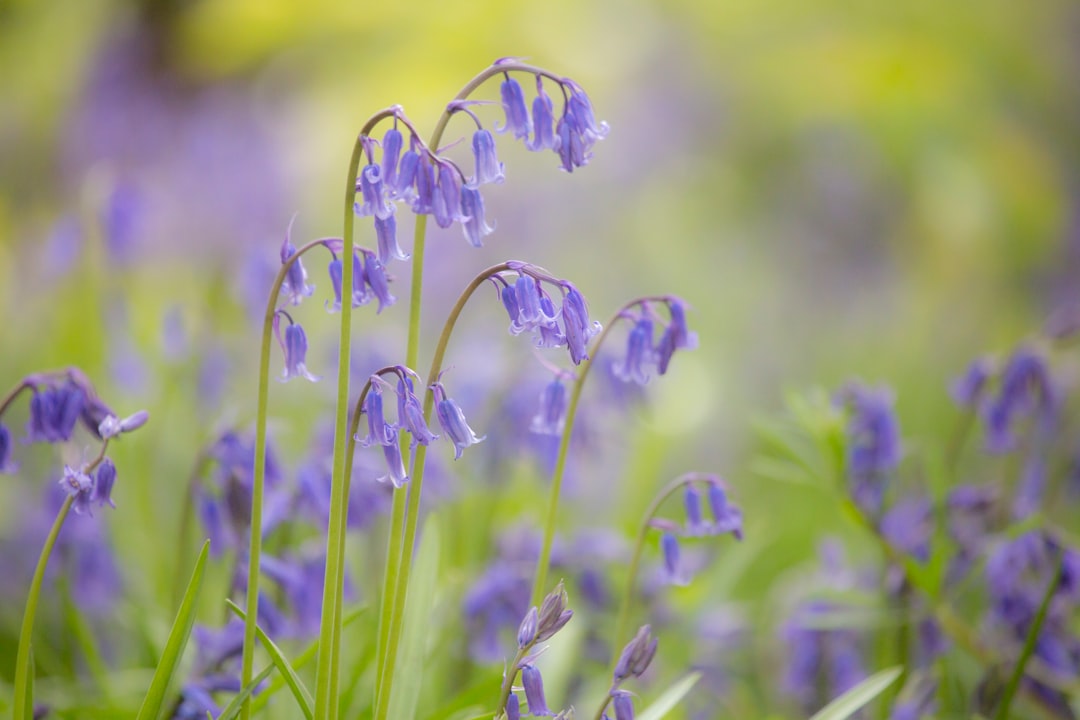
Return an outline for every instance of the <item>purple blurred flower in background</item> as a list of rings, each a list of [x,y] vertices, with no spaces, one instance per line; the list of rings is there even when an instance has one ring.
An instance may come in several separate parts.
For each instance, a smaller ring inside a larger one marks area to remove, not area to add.
[[[875,516],[880,512],[889,478],[898,465],[901,457],[901,446],[898,422],[895,414],[893,392],[887,388],[869,388],[856,383],[848,383],[837,395],[838,399],[850,408],[846,432],[848,438],[846,464],[849,491],[856,504],[866,513]]]

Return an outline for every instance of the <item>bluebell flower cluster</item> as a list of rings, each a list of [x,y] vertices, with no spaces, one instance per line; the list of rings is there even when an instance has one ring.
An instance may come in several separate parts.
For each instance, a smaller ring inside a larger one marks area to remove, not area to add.
[[[690,580],[690,572],[682,560],[679,538],[713,537],[730,534],[738,540],[743,540],[743,515],[741,509],[729,501],[724,481],[716,475],[706,475],[699,478],[690,479],[682,486],[685,520],[682,524],[666,518],[652,518],[649,525],[661,531],[660,547],[666,581],[674,585],[687,585]],[[709,517],[705,516],[702,509],[702,489],[704,490],[709,510]]]
[[[628,336],[624,360],[614,366],[615,375],[623,381],[643,385],[647,383],[652,372],[665,375],[675,351],[693,349],[697,344],[696,334],[688,329],[686,322],[686,304],[674,295],[660,298],[639,300],[632,303],[618,316],[634,324]],[[669,319],[665,323],[657,310],[657,306],[663,306],[668,310]],[[655,325],[660,323],[663,329],[658,341],[655,337]]]
[[[658,646],[658,640],[653,636],[649,625],[644,625],[638,631],[633,639],[623,648],[617,661],[613,673],[612,683],[605,701],[605,708],[601,716],[605,720],[612,720],[606,711],[606,707],[611,707],[614,713],[614,720],[633,720],[635,716],[632,694],[621,687],[626,680],[633,678],[639,678],[646,672],[655,656]]]
[[[521,620],[517,634],[518,651],[513,665],[506,670],[511,680],[520,672],[522,681],[521,690],[525,697],[528,714],[534,717],[547,716],[562,717],[549,709],[545,694],[542,675],[535,662],[544,649],[535,646],[550,639],[568,623],[575,613],[567,607],[568,597],[561,581],[552,592],[546,595],[539,607],[533,606]],[[522,716],[520,699],[511,687],[511,691],[507,696],[504,712],[508,720],[516,720]]]
[[[898,420],[895,414],[893,392],[886,387],[870,388],[857,383],[849,383],[838,394],[838,400],[851,409],[847,425],[846,470],[849,491],[854,501],[864,512],[876,517],[881,511],[887,485],[901,458],[901,445]]]

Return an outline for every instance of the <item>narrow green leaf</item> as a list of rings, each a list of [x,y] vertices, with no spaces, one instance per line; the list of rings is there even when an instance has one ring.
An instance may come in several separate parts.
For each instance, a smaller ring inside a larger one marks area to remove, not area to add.
[[[25,710],[24,720],[33,720],[33,706],[34,684],[35,679],[33,669],[34,669],[33,648],[32,646],[28,649],[27,658],[28,671],[24,697],[24,702],[23,706]]]
[[[272,673],[275,668],[275,664],[270,664],[254,677],[250,683],[242,689],[222,711],[216,720],[232,720],[239,714],[244,702],[258,686],[262,682]]]
[[[413,571],[405,607],[398,660],[394,669],[395,679],[390,695],[387,717],[397,720],[414,720],[417,710],[425,665],[424,658],[426,642],[432,630],[430,620],[438,573],[440,549],[439,529],[436,516],[431,515],[425,523],[419,551]]]
[[[812,716],[810,720],[845,720],[876,697],[896,681],[902,673],[902,667],[894,667],[879,672],[867,678],[831,702],[816,714]]]
[[[694,672],[680,680],[665,691],[659,698],[637,715],[638,720],[660,720],[676,707],[702,676],[700,672]]]
[[[310,694],[292,666],[279,648],[257,624],[255,630],[258,640],[262,642],[273,662],[273,666],[277,667],[290,688],[297,703],[307,720],[312,720],[313,716],[312,706],[313,702]],[[229,609],[242,619],[246,619],[246,615],[243,610],[230,600],[226,600]]]
[[[171,681],[181,659],[194,623],[198,597],[201,590],[210,541],[206,541],[200,553],[161,657],[156,669],[146,696],[138,713],[137,720],[156,720],[161,716]]]

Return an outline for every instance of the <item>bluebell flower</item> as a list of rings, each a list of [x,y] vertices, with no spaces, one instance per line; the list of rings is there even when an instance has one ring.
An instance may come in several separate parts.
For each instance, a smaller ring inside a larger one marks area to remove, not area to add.
[[[116,506],[111,497],[112,490],[116,477],[116,469],[112,460],[108,458],[104,458],[98,467],[94,479],[94,485],[93,502],[99,506],[108,505],[115,509]]]
[[[873,389],[850,383],[840,394],[851,407],[851,413],[847,426],[847,472],[849,488],[854,500],[864,512],[876,514],[880,511],[887,480],[899,463],[901,452],[899,429],[893,406],[893,394],[886,388]]]
[[[667,305],[670,315],[670,320],[656,347],[656,361],[658,373],[662,375],[666,374],[671,358],[676,350],[684,350],[694,349],[697,345],[697,338],[696,333],[689,331],[686,323],[685,312],[685,307],[681,300],[672,297],[667,299]]]
[[[517,641],[519,649],[525,649],[534,643],[537,637],[538,623],[538,609],[534,606],[529,610],[519,627],[517,637]]]
[[[532,104],[532,116],[534,132],[534,138],[526,144],[530,151],[539,151],[554,148],[556,143],[554,131],[553,102],[545,92],[541,75],[537,75],[536,79],[537,89],[537,95]]]
[[[1013,450],[1017,443],[1015,425],[1026,419],[1034,419],[1040,432],[1045,435],[1053,428],[1056,422],[1058,398],[1045,357],[1029,348],[1021,347],[1010,357],[1001,373],[999,393],[996,398],[988,401],[984,408],[984,419],[986,430],[986,447],[989,452],[1004,453]]]
[[[539,324],[543,316],[540,304],[541,296],[540,284],[537,279],[526,273],[522,272],[516,281],[514,286],[519,310],[519,324],[525,329],[531,330]]]
[[[649,378],[649,368],[654,364],[656,357],[653,346],[653,322],[643,314],[637,321],[628,336],[626,355],[622,363],[615,366],[614,370],[617,377],[625,382],[634,382],[641,385],[646,384]]]
[[[961,407],[975,409],[984,397],[990,379],[994,369],[992,360],[986,357],[974,360],[964,374],[955,380],[950,387],[950,395],[955,403]]]
[[[549,435],[562,435],[565,424],[567,405],[566,389],[561,379],[556,377],[545,388],[540,397],[540,408],[532,420],[530,430],[535,433]]]
[[[928,562],[930,555],[930,543],[933,532],[933,508],[930,499],[925,496],[913,496],[894,503],[881,519],[880,531],[892,546],[921,562]]]
[[[399,380],[397,389],[398,401],[398,426],[409,431],[411,438],[411,446],[422,445],[426,446],[440,437],[430,430],[424,418],[423,408],[419,399],[414,393],[411,380],[402,376]]]
[[[567,607],[568,596],[561,580],[554,590],[545,596],[538,611],[536,642],[543,642],[551,638],[569,622],[573,615],[573,611]]]
[[[409,476],[405,467],[399,443],[397,429],[387,425],[387,434],[391,442],[382,446],[384,457],[388,470],[387,474],[378,478],[379,483],[389,480],[395,488],[402,488],[409,480]]]
[[[1012,514],[1016,520],[1023,520],[1039,510],[1042,504],[1047,484],[1047,459],[1045,451],[1035,450],[1029,454],[1024,463],[1020,478],[1013,501]]]
[[[553,301],[544,293],[540,301],[541,311],[545,320],[540,323],[536,330],[536,346],[540,348],[551,348],[560,347],[567,344],[566,337],[560,328],[557,321],[561,315],[555,309]]]
[[[601,330],[600,322],[590,322],[586,303],[578,290],[571,283],[563,283],[567,291],[563,301],[562,310],[563,329],[571,359],[574,364],[579,364],[584,360],[588,359],[587,346],[588,341]]]
[[[509,131],[513,133],[515,139],[523,139],[527,140],[532,131],[532,126],[526,106],[523,91],[519,83],[507,73],[500,87],[501,102],[505,113],[506,120],[505,125],[501,128],[496,127],[496,131],[501,133]]]
[[[634,708],[632,699],[632,695],[628,692],[620,690],[613,693],[612,698],[613,709],[615,714],[615,720],[634,720]]]
[[[486,223],[483,197],[477,189],[467,185],[461,189],[461,210],[462,214],[461,225],[466,238],[473,247],[481,247],[483,237],[493,232],[494,228]]]
[[[368,447],[372,445],[388,445],[396,443],[396,434],[392,425],[386,422],[384,416],[381,385],[382,381],[378,376],[372,376],[369,380],[369,388],[364,405],[364,410],[368,423],[368,434],[363,438],[356,437],[362,447]]]
[[[613,674],[613,680],[616,686],[626,679],[643,675],[651,663],[657,651],[658,641],[652,634],[650,625],[643,625],[637,632],[634,638],[623,648]]]
[[[866,677],[861,656],[858,634],[848,628],[821,629],[821,621],[817,617],[834,615],[839,609],[822,599],[801,603],[782,629],[783,640],[787,650],[784,657],[786,666],[781,686],[783,691],[799,700],[801,709],[808,714],[814,712],[827,702],[852,687]]]
[[[716,534],[732,533],[737,540],[743,540],[743,515],[740,509],[728,501],[727,495],[721,483],[717,478],[708,483],[707,490],[709,506],[713,517],[712,532]]]
[[[30,402],[30,414],[27,430],[27,442],[64,442],[71,438],[75,425],[83,413],[86,402],[86,393],[80,386],[72,382],[66,382],[60,385],[51,385],[42,390],[35,390]],[[94,425],[95,432],[98,425]]]
[[[374,164],[369,164],[361,170],[359,181],[363,202],[355,204],[355,210],[357,214],[365,217],[370,216],[383,219],[390,217],[394,212],[394,206],[390,199],[385,185],[383,181],[381,168]]]
[[[367,304],[376,296],[372,289],[369,289],[369,285],[363,259],[365,256],[363,249],[356,248],[353,254],[353,270],[352,291],[351,293],[353,309]]]
[[[378,252],[380,260],[385,266],[391,259],[408,260],[410,256],[398,244],[396,233],[396,217],[392,214],[382,218],[376,217],[374,224],[376,229]]]
[[[300,258],[296,258],[289,267],[281,286],[281,293],[287,295],[292,305],[299,305],[305,297],[312,296],[315,286],[307,284],[307,273]],[[296,254],[297,250],[290,241],[288,232],[280,250],[281,263],[286,264]]]
[[[684,506],[686,517],[686,532],[690,535],[707,534],[709,530],[708,526],[705,522],[703,517],[700,492],[691,484],[687,484],[684,488]]]
[[[438,166],[437,183],[432,201],[432,213],[437,225],[444,229],[450,227],[453,223],[462,219],[461,202],[461,175],[457,167],[447,160],[440,160]]]
[[[416,196],[415,184],[417,180],[419,163],[422,150],[418,152],[419,142],[416,137],[410,137],[410,149],[401,156],[397,169],[396,177],[393,182],[386,180],[388,185],[391,198],[411,204]]]
[[[77,514],[90,514],[91,501],[94,497],[94,482],[92,477],[83,472],[65,465],[63,476],[59,483],[67,495],[73,498],[72,509]]]
[[[496,153],[496,147],[494,138],[488,130],[481,128],[474,132],[472,140],[472,147],[475,160],[475,177],[473,182],[474,186],[491,183],[501,183],[505,180],[503,163],[499,162]]]
[[[680,561],[680,550],[677,537],[672,532],[664,532],[661,537],[661,548],[663,560],[663,564],[667,580],[670,584],[677,585],[686,585],[687,581],[683,572]]]
[[[125,418],[121,419],[111,415],[105,418],[99,425],[97,431],[98,436],[102,439],[109,439],[125,433],[131,432],[143,426],[149,420],[149,413],[145,410],[141,410]]]
[[[397,299],[389,291],[388,279],[383,265],[375,254],[367,250],[361,250],[365,259],[363,277],[378,302],[377,314],[387,307],[395,303]]]
[[[429,154],[425,152],[418,157],[415,173],[415,180],[416,190],[412,205],[413,212],[417,214],[429,214],[433,212],[437,188],[435,167]]]
[[[285,365],[281,379],[283,382],[295,377],[302,377],[313,382],[318,381],[318,377],[311,374],[306,367],[306,354],[308,347],[306,335],[302,327],[297,323],[290,322],[284,332],[284,338],[281,343],[285,358]]]
[[[567,113],[560,118],[555,130],[555,149],[561,160],[560,168],[567,172],[573,172],[574,168],[584,166],[588,160],[581,136],[574,131],[574,123]]]
[[[481,442],[486,436],[478,437],[468,425],[461,409],[455,401],[446,396],[445,389],[441,383],[437,382],[431,385],[431,389],[435,394],[437,418],[446,436],[455,445],[455,460],[461,457],[463,449],[471,445]]]
[[[544,692],[542,676],[538,668],[532,665],[525,665],[521,670],[522,682],[530,715],[535,716],[554,716],[553,712],[548,708]]]
[[[520,701],[515,693],[511,693],[508,697],[505,709],[507,720],[519,720],[521,716],[520,713]]]
[[[11,451],[12,445],[11,436],[6,426],[0,423],[0,474],[5,473],[12,473],[18,468],[11,458]]]
[[[330,278],[334,296],[334,300],[332,304],[327,300],[326,306],[329,311],[334,312],[341,310],[342,296],[343,268],[341,260],[335,256],[328,265],[328,274]]]
[[[382,142],[382,149],[381,178],[392,198],[397,185],[398,175],[398,164],[403,146],[403,135],[394,125],[385,132]]]

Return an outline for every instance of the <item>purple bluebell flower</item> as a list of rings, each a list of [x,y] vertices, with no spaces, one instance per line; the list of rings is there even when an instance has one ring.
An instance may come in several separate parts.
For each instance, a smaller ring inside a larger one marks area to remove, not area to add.
[[[634,720],[634,708],[631,693],[620,690],[612,693],[612,702],[615,715],[615,720]]]
[[[520,713],[520,701],[516,694],[512,693],[508,696],[505,709],[507,720],[519,720],[521,716]]]
[[[561,379],[556,377],[545,388],[540,397],[540,408],[532,420],[530,429],[533,433],[549,435],[561,435],[565,424],[567,405],[566,389]]]
[[[713,517],[712,531],[716,534],[732,533],[737,540],[743,540],[743,518],[742,511],[728,501],[726,492],[720,480],[714,479],[708,483],[707,491],[710,510]]]
[[[385,445],[396,444],[396,434],[393,426],[386,422],[384,416],[381,385],[382,381],[378,376],[372,376],[369,380],[369,388],[364,405],[364,412],[368,421],[368,434],[363,438],[357,438],[363,448],[373,445]]]
[[[281,381],[287,381],[295,377],[302,377],[313,382],[318,381],[318,377],[311,374],[306,367],[306,354],[308,347],[306,335],[302,327],[297,323],[291,323],[285,328],[284,337],[281,343],[285,358],[285,365],[282,376]]]
[[[475,160],[476,173],[473,183],[474,187],[485,184],[492,183],[498,184],[504,182],[504,165],[498,161],[494,139],[490,131],[482,128],[475,131],[472,140],[472,147]]]
[[[680,550],[677,537],[672,532],[664,532],[661,537],[661,547],[663,559],[663,563],[667,581],[671,584],[676,585],[686,585],[687,581],[682,570],[680,560]]]
[[[481,247],[483,237],[493,232],[494,228],[488,225],[485,220],[485,211],[483,198],[481,194],[476,188],[467,185],[461,189],[461,223],[464,235],[471,245],[475,247]]]
[[[921,562],[928,562],[930,555],[930,542],[933,531],[933,508],[930,499],[924,496],[914,496],[896,502],[882,517],[880,529],[882,534],[892,546]]]
[[[0,474],[7,473],[13,473],[17,468],[16,464],[12,461],[11,456],[12,441],[10,433],[6,426],[0,423]]]
[[[1038,430],[1045,435],[1056,425],[1058,397],[1045,357],[1029,348],[1021,347],[1012,354],[1002,371],[998,396],[986,404],[984,411],[987,451],[994,453],[1005,453],[1015,449],[1017,442],[1015,424],[1026,419],[1034,419]]]
[[[438,178],[432,203],[432,213],[437,225],[444,229],[450,227],[454,222],[462,220],[461,199],[461,179],[459,169],[449,161],[441,160],[438,164]]]
[[[701,497],[699,490],[691,484],[687,484],[684,488],[684,505],[686,516],[686,532],[690,535],[707,534],[710,528],[704,521],[702,512]]]
[[[76,423],[84,411],[86,400],[86,392],[74,382],[67,382],[61,385],[48,386],[43,390],[35,390],[30,402],[30,416],[27,428],[27,442],[65,442],[71,438]],[[96,433],[96,424],[92,427]]]
[[[360,174],[360,188],[364,202],[355,204],[355,212],[361,216],[373,216],[384,220],[394,214],[394,206],[389,197],[383,180],[381,167],[374,164],[369,164],[363,168]]]
[[[330,278],[334,296],[334,300],[332,305],[328,300],[326,304],[327,309],[332,312],[340,311],[342,300],[343,267],[340,258],[334,257],[328,265],[328,274]]]
[[[426,446],[441,436],[432,432],[425,421],[422,405],[418,397],[414,393],[411,380],[404,378],[399,378],[397,390],[398,400],[398,425],[409,432],[411,436],[411,446],[422,445]]]
[[[590,322],[586,303],[579,291],[571,283],[563,283],[567,291],[563,301],[562,312],[563,327],[567,345],[574,365],[579,364],[584,360],[588,359],[587,346],[588,341],[601,330],[600,322]]]
[[[399,160],[403,146],[403,135],[395,126],[388,129],[383,138],[382,143],[383,152],[382,156],[381,171],[382,180],[392,197],[397,185]]]
[[[432,158],[425,152],[418,159],[415,172],[416,193],[412,205],[413,212],[417,214],[431,214],[434,209],[435,198],[437,190],[436,171]]]
[[[67,495],[73,498],[72,508],[76,514],[90,514],[91,501],[94,497],[94,482],[92,477],[81,471],[65,466],[63,476],[59,483]]]
[[[1035,450],[1026,458],[1014,498],[1012,510],[1013,517],[1018,520],[1023,520],[1039,510],[1042,504],[1047,482],[1047,458],[1045,453]]]
[[[541,75],[537,75],[536,79],[537,89],[537,95],[532,104],[532,115],[534,134],[533,139],[526,144],[530,151],[539,151],[554,148],[556,143],[554,131],[553,104],[551,99],[545,92]]]
[[[303,298],[311,296],[314,291],[314,285],[307,285],[307,273],[301,258],[296,258],[289,267],[281,286],[281,293],[287,295],[290,303],[295,306],[301,304]],[[281,246],[280,257],[283,265],[289,262],[292,257],[296,254],[297,250],[289,239],[289,232]]]
[[[110,415],[103,420],[98,427],[98,436],[102,439],[109,439],[128,432],[131,432],[143,426],[149,419],[148,411],[142,410],[120,420],[117,416]]]
[[[569,622],[573,615],[573,611],[567,608],[568,597],[561,580],[554,590],[546,595],[538,611],[536,642],[542,642],[551,638]]]
[[[388,279],[383,265],[375,254],[367,250],[361,250],[365,259],[363,277],[378,302],[377,314],[387,307],[395,303],[397,299],[390,293]]]
[[[900,461],[901,449],[898,424],[893,407],[893,394],[886,388],[873,389],[850,383],[840,394],[851,406],[852,411],[847,426],[847,470],[849,489],[855,502],[866,512],[876,514],[880,511],[887,480]]]
[[[115,482],[117,472],[113,462],[110,458],[105,458],[98,467],[94,480],[94,485],[93,502],[99,506],[108,505],[114,509],[117,507],[111,497],[112,488]]]
[[[670,315],[670,320],[656,347],[656,361],[658,374],[665,375],[675,350],[687,350],[694,349],[697,345],[697,335],[688,329],[685,317],[685,307],[681,300],[674,298],[668,298],[667,305]]]
[[[496,127],[496,131],[501,133],[509,131],[513,133],[515,139],[523,139],[527,140],[532,131],[532,125],[525,102],[523,91],[518,81],[506,73],[505,78],[500,87],[501,102],[506,116],[506,122],[502,128]]]
[[[555,130],[555,149],[561,160],[560,168],[567,172],[573,172],[575,167],[580,167],[586,164],[588,159],[586,154],[581,136],[574,131],[574,124],[567,111],[559,120]]]
[[[378,253],[381,261],[385,266],[391,259],[408,260],[410,256],[399,246],[396,235],[396,221],[395,216],[391,214],[385,218],[376,218],[374,222],[377,236]]]
[[[542,296],[539,281],[530,275],[522,272],[516,281],[514,286],[519,310],[519,323],[525,329],[533,329],[540,323],[543,316],[540,304]]]
[[[392,442],[382,445],[384,457],[388,470],[387,474],[378,478],[379,483],[389,480],[395,488],[402,488],[409,480],[409,476],[405,467],[399,443],[397,429],[387,425],[387,434]]]
[[[504,308],[509,316],[510,322],[509,333],[516,336],[526,329],[520,323],[520,307],[517,299],[516,286],[507,284],[500,276],[495,287],[499,287],[498,283],[501,282],[502,286],[499,291],[499,295]]]
[[[581,87],[569,80],[570,95],[568,103],[568,109],[572,114],[575,125],[575,131],[585,137],[589,146],[596,140],[606,137],[609,130],[607,123],[596,121],[591,102]]]
[[[366,272],[364,266],[364,251],[358,247],[353,254],[353,270],[352,291],[351,293],[353,309],[367,304],[376,296],[373,290],[373,286],[369,289]]]
[[[796,698],[804,712],[810,713],[859,682],[866,676],[861,657],[858,634],[848,629],[821,629],[819,617],[834,615],[839,610],[827,601],[816,600],[801,603],[783,628],[782,634],[787,651],[785,655],[786,667],[781,686],[784,692]]]
[[[549,296],[543,293],[540,302],[541,311],[545,319],[537,326],[536,346],[540,348],[551,348],[560,347],[567,344],[566,337],[561,330],[557,321],[562,316],[555,308],[553,302]]]
[[[436,407],[436,412],[439,422],[447,437],[455,445],[455,460],[461,457],[463,449],[471,445],[481,442],[486,436],[478,437],[468,425],[461,409],[456,402],[448,397],[443,386],[439,381],[431,385],[431,391],[435,393]]]
[[[417,192],[414,186],[417,181],[420,154],[412,147],[401,156],[395,181],[389,185],[391,199],[402,201],[411,206],[416,197]],[[411,139],[411,145],[416,146],[416,138]]]
[[[521,623],[518,630],[517,639],[519,649],[524,649],[530,646],[536,641],[538,628],[538,610],[534,605],[529,611]]]
[[[634,382],[641,385],[646,384],[649,378],[649,367],[654,364],[656,357],[653,346],[653,324],[651,319],[644,315],[636,322],[628,337],[626,354],[622,363],[615,366],[615,373],[617,377],[625,382]]]
[[[960,407],[973,409],[978,407],[985,394],[986,389],[994,369],[993,362],[988,356],[974,360],[963,375],[953,381],[950,387],[950,395],[955,403]]]
[[[547,706],[543,685],[543,680],[539,669],[532,665],[525,665],[521,670],[522,682],[530,715],[535,716],[555,716],[553,712]]]
[[[643,625],[638,631],[633,639],[623,648],[613,674],[613,680],[616,685],[631,677],[640,677],[649,667],[657,651],[658,641],[651,633],[651,625]]]

